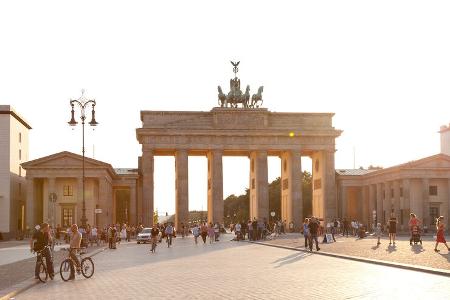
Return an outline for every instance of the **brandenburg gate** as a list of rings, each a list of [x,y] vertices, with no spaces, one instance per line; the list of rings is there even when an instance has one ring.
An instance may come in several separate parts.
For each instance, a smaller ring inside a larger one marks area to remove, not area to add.
[[[301,156],[308,156],[312,158],[313,169],[313,215],[326,219],[337,217],[337,210],[335,184],[335,138],[342,134],[332,126],[333,113],[311,113],[271,112],[259,105],[262,101],[262,87],[250,98],[248,85],[245,93],[240,92],[240,80],[236,77],[230,80],[230,92],[225,96],[219,86],[219,106],[209,111],[141,111],[142,128],[136,130],[137,139],[142,146],[142,154],[140,158],[141,194],[137,207],[142,207],[142,220],[144,225],[149,226],[153,225],[154,197],[154,156],[174,156],[176,170],[175,223],[176,229],[181,222],[187,223],[189,219],[188,202],[188,156],[206,156],[208,161],[207,196],[208,222],[223,222],[224,214],[223,175],[222,156],[248,156],[250,165],[249,183],[250,197],[250,219],[269,219],[268,175],[267,156],[278,156],[281,160],[281,218],[298,226],[303,221],[302,180]],[[239,63],[233,63],[235,74]]]

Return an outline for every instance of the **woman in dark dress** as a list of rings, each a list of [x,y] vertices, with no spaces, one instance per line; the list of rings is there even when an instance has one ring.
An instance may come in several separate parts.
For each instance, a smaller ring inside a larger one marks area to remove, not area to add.
[[[390,241],[389,245],[391,245],[393,242],[393,245],[395,245],[395,241],[397,228],[397,219],[396,219],[394,214],[391,214],[391,218],[389,220],[389,235]]]

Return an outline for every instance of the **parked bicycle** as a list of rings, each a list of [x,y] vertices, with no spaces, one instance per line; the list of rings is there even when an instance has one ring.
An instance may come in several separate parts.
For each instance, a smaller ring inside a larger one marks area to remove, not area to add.
[[[38,273],[38,277],[41,282],[44,283],[47,281],[49,275],[48,272],[47,267],[43,260],[43,254],[42,254],[45,250],[49,248],[49,246],[45,246],[42,250],[36,251],[35,252],[37,255],[36,269],[37,267],[39,271]]]
[[[67,281],[71,279],[71,275],[75,273],[76,263],[70,255],[71,251],[79,251],[75,254],[79,256],[80,266],[80,271],[77,270],[77,273],[81,272],[81,273],[85,278],[89,278],[93,276],[95,267],[93,261],[90,257],[83,257],[83,255],[87,253],[81,251],[86,248],[69,248],[71,249],[64,248],[64,250],[68,251],[68,257],[62,261],[60,268],[60,275],[63,281]]]

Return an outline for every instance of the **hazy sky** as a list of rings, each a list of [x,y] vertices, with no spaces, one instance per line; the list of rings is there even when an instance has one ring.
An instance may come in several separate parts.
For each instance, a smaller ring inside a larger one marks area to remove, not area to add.
[[[141,126],[139,110],[195,110],[208,111],[217,104],[217,84],[228,90],[228,82],[233,74],[229,59],[241,61],[239,75],[243,85],[249,84],[253,94],[259,85],[264,85],[264,106],[273,112],[335,112],[334,126],[345,131],[337,140],[336,168],[353,168],[353,149],[356,149],[356,166],[380,165],[386,167],[439,153],[439,126],[450,123],[450,1],[327,1],[221,1],[149,1],[0,1],[0,104],[9,104],[32,125],[30,155],[32,159],[66,150],[81,154],[81,132],[79,128],[72,131],[66,123],[70,117],[69,98],[79,98],[81,88],[86,88],[86,95],[97,100],[97,120],[100,124],[94,132],[87,131],[87,155],[92,157],[95,140],[95,158],[110,163],[115,167],[136,167],[141,150],[136,138],[135,129]],[[165,157],[155,160],[155,205],[161,212],[174,210],[174,159]],[[248,158],[224,158],[224,195],[243,192],[248,183]],[[190,157],[190,209],[206,208],[206,158]],[[278,158],[269,159],[270,180],[280,175]],[[303,168],[311,169],[306,160]]]

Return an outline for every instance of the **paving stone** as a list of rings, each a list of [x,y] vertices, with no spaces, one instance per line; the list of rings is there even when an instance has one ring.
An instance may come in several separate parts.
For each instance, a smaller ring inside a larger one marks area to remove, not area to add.
[[[96,270],[92,279],[85,279],[78,275],[74,282],[64,282],[60,279],[36,286],[17,296],[16,299],[99,299],[107,297],[109,299],[303,299],[365,299],[408,298],[413,299],[423,297],[438,299],[448,299],[450,295],[450,278],[447,277],[346,260],[260,245],[229,241],[230,236],[226,236],[219,243],[194,245],[192,238],[175,239],[173,247],[167,248],[164,243],[159,245],[155,254],[149,253],[149,245],[126,244],[119,246],[117,250],[107,250],[94,257]]]

